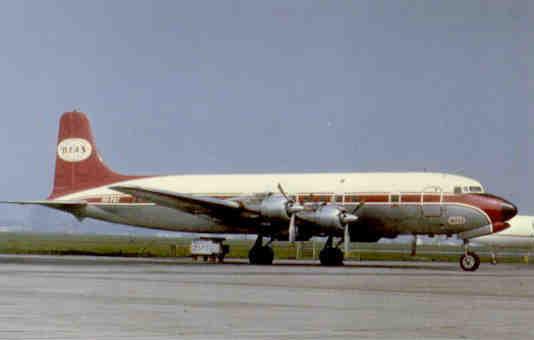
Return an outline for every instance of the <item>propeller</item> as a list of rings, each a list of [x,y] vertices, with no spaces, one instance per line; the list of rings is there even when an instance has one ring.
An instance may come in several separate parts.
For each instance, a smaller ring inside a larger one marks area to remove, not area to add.
[[[348,256],[350,245],[350,223],[354,223],[358,220],[358,216],[356,214],[357,211],[363,207],[364,203],[365,202],[360,202],[350,213],[344,212],[341,214],[340,219],[342,223],[343,225],[344,223],[344,239],[343,237],[344,245],[344,250],[345,256]]]
[[[291,243],[295,242],[297,233],[296,226],[296,214],[304,209],[304,207],[296,202],[295,200],[290,198],[286,193],[281,184],[279,182],[278,187],[279,191],[286,200],[286,208],[287,212],[290,217],[289,230],[289,240]]]
[[[296,221],[296,213],[299,211],[294,211],[296,212],[291,213],[290,218],[289,231],[288,229],[289,235],[289,241],[290,243],[294,243],[296,239],[296,235],[297,233],[295,219]]]
[[[350,245],[350,235],[349,224],[346,224],[344,230],[344,253],[346,257],[348,257]]]

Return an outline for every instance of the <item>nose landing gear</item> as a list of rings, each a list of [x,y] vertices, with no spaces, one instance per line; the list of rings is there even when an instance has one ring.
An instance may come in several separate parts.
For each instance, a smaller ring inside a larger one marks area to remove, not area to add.
[[[469,242],[468,240],[464,240],[464,253],[461,257],[460,260],[460,265],[463,270],[472,272],[477,270],[479,268],[480,264],[480,258],[476,253],[469,251]]]

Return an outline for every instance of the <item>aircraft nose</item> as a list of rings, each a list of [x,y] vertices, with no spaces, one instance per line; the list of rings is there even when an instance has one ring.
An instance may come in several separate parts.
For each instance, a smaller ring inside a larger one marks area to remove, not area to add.
[[[517,207],[513,204],[509,202],[506,202],[501,205],[501,213],[503,220],[503,221],[507,221],[514,217],[517,213],[518,212]]]

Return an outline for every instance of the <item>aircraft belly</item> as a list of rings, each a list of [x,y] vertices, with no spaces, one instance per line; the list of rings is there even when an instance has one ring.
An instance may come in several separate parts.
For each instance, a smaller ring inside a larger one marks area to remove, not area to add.
[[[249,233],[254,231],[249,228],[237,227],[232,227],[216,223],[208,217],[189,214],[175,209],[155,205],[135,206],[122,205],[106,206],[92,205],[87,207],[85,216],[92,218],[117,223],[141,227],[156,229],[185,232],[208,233]]]

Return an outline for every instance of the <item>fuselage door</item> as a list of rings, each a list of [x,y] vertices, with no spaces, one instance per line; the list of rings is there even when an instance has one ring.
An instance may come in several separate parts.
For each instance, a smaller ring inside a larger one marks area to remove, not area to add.
[[[422,213],[424,217],[441,217],[443,213],[443,191],[438,187],[429,187],[422,191],[421,198],[421,205]]]

